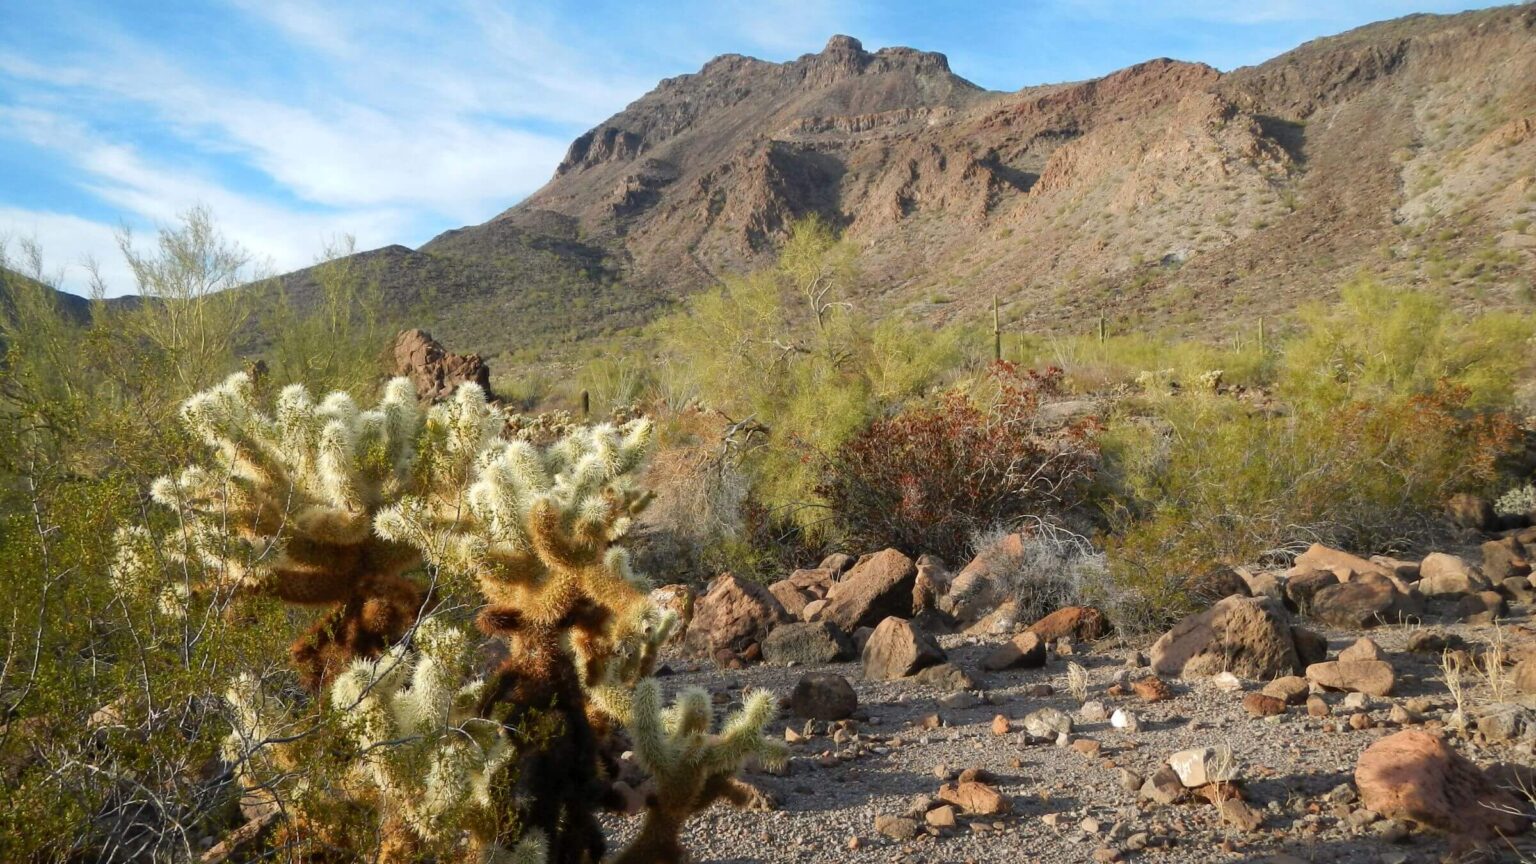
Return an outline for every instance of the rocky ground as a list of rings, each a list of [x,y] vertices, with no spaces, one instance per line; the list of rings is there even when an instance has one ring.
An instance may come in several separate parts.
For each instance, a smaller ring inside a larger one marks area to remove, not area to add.
[[[1468,853],[1471,844],[1405,819],[1392,819],[1366,808],[1355,785],[1356,764],[1369,745],[1408,728],[1437,734],[1477,765],[1533,766],[1534,715],[1518,706],[1505,726],[1476,717],[1490,705],[1532,699],[1519,693],[1508,668],[1491,680],[1478,666],[1463,671],[1465,725],[1458,720],[1439,641],[1426,638],[1425,623],[1456,616],[1449,598],[1428,605],[1421,621],[1362,630],[1328,628],[1305,622],[1327,637],[1330,660],[1368,634],[1396,675],[1388,697],[1302,687],[1289,706],[1255,697],[1267,682],[1219,676],[1164,675],[1167,693],[1127,685],[1153,676],[1147,658],[1160,663],[1150,638],[1052,646],[1042,667],[983,672],[987,657],[1007,636],[939,636],[948,661],[972,680],[956,682],[953,673],[871,681],[858,661],[799,667],[749,665],[732,671],[675,654],[667,658],[667,688],[705,687],[722,707],[739,702],[742,689],[768,688],[787,703],[773,729],[791,742],[789,767],[779,774],[752,772],[747,778],[778,802],[773,812],[743,812],[717,806],[691,821],[686,843],[701,862],[839,862],[1198,861],[1428,862],[1446,860],[1536,860],[1536,837],[1529,833]],[[796,718],[787,699],[807,671],[837,673],[851,682],[859,701],[852,719],[833,724]],[[1233,782],[1188,791],[1173,783],[1174,804],[1142,787],[1179,750],[1230,747],[1231,763],[1205,766],[1235,775]],[[1531,605],[1516,603],[1498,623],[1436,625],[1427,632],[1466,641],[1468,657],[1536,641]],[[967,769],[1003,796],[1000,812],[981,814],[937,800],[941,785]],[[1025,732],[1024,718],[1041,708],[1058,708],[1073,720],[1071,735],[1054,742]],[[1072,663],[1086,671],[1088,705],[1072,693]],[[1106,719],[1119,708],[1136,715],[1140,729],[1131,733]],[[1220,790],[1247,803],[1221,811],[1206,798]],[[608,824],[616,841],[635,829],[638,821],[614,817]]]

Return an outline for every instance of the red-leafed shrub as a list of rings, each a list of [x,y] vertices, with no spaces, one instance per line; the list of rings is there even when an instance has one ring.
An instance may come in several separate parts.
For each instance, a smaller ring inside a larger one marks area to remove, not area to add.
[[[895,547],[909,554],[934,553],[953,561],[966,555],[973,532],[1023,517],[1061,514],[1082,502],[1098,460],[1096,421],[1048,422],[1041,417],[1041,405],[1059,392],[1061,370],[1021,371],[1008,364],[996,364],[984,385],[970,393],[950,392],[933,405],[910,408],[888,418],[876,419],[832,453],[819,456],[821,481],[817,489],[853,549]]]

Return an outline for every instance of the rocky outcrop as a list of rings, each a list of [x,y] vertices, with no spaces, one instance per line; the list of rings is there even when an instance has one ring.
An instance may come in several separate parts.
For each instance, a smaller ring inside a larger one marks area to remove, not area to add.
[[[1292,674],[1299,670],[1299,661],[1286,610],[1272,599],[1232,596],[1220,601],[1204,612],[1186,617],[1155,643],[1151,651],[1151,666],[1158,675],[1197,677],[1228,671],[1245,678],[1269,679]]]
[[[408,377],[414,386],[419,399],[426,402],[438,402],[450,397],[460,384],[468,382],[479,385],[489,398],[494,398],[490,385],[490,369],[478,354],[463,355],[450,353],[426,331],[421,329],[411,329],[399,332],[394,345],[394,375]]]

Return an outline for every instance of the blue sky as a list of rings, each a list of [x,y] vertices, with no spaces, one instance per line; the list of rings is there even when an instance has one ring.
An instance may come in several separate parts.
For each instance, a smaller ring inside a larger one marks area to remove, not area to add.
[[[141,241],[193,205],[207,206],[226,233],[278,271],[307,265],[339,236],[352,235],[363,249],[398,243],[416,247],[444,229],[485,221],[547,181],[569,141],[647,91],[661,78],[691,71],[720,53],[742,53],[780,61],[818,50],[834,32],[857,36],[869,49],[902,44],[948,54],[954,71],[992,90],[1092,77],[1160,55],[1206,62],[1225,70],[1261,61],[1314,37],[1417,11],[1445,12],[1490,5],[1449,0],[1038,0],[971,2],[828,0],[692,0],[670,3],[389,0],[0,0],[0,238],[36,238],[67,288],[84,290],[86,260],[95,259],[114,294],[135,290],[113,242],[117,226],[131,226]]]

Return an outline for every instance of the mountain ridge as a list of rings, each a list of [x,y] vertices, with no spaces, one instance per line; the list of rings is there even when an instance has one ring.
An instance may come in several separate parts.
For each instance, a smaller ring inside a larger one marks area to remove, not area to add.
[[[1226,72],[1192,61],[1153,59],[1086,81],[989,91],[954,73],[944,55],[905,47],[867,51],[854,37],[833,36],[822,50],[780,64],[730,53],[669,79],[574,140],[548,183],[487,222],[443,232],[414,251],[398,245],[363,253],[391,305],[459,350],[556,352],[645,323],[728,273],[766,264],[791,221],[819,215],[859,245],[864,278],[853,300],[880,314],[904,314],[935,323],[977,317],[997,298],[1008,328],[1043,334],[1081,329],[1105,313],[1119,329],[1171,329],[1186,335],[1220,337],[1260,316],[1282,317],[1360,273],[1446,292],[1477,305],[1527,303],[1535,295],[1536,95],[1536,6],[1522,5],[1450,15],[1412,15],[1313,40],[1263,63]],[[301,303],[316,287],[307,269],[282,277]]]

